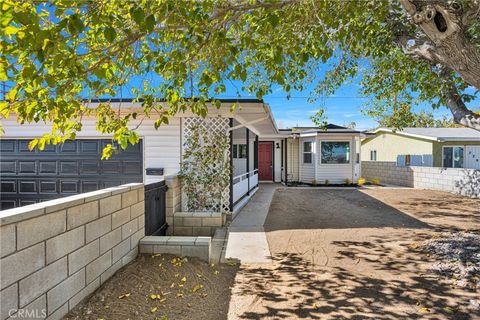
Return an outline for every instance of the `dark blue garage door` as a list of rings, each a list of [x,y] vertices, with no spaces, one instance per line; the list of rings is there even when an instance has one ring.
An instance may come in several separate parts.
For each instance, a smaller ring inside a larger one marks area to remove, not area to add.
[[[129,146],[126,150],[114,155],[107,161],[101,160],[102,148],[112,140],[81,140],[71,141],[58,145],[47,145],[43,151],[36,150],[31,153],[28,149],[29,140],[21,140],[1,139],[0,144],[0,201],[2,210],[80,193],[87,192],[133,182],[142,182],[143,176],[142,143],[133,146]]]

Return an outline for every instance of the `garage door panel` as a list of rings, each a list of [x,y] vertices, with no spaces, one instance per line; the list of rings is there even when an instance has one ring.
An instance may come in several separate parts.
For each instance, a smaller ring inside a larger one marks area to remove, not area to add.
[[[55,180],[41,180],[40,183],[40,188],[39,193],[42,194],[54,194],[59,193],[57,181]]]
[[[39,161],[39,174],[56,174],[57,170],[57,161]]]
[[[19,161],[19,164],[18,169],[19,167],[18,173],[21,174],[36,174],[36,161]]]
[[[16,162],[14,161],[0,161],[0,174],[16,174]]]
[[[124,164],[124,168],[123,173],[125,174],[132,175],[136,175],[141,174],[142,170],[142,166],[141,162],[125,161]]]
[[[0,183],[0,191],[2,194],[7,193],[16,193],[16,180],[6,180],[2,179],[2,180]]]
[[[76,153],[78,149],[78,142],[76,141],[68,141],[66,142],[60,146],[60,148],[59,152],[62,153]]]
[[[37,188],[37,184],[36,181],[32,180],[23,180],[23,179],[19,181],[18,186],[19,187],[18,190],[19,193],[36,193],[38,192]]]
[[[13,141],[0,141],[0,152],[14,152],[15,150],[15,142]]]
[[[93,191],[126,183],[143,182],[142,140],[138,145],[130,146],[125,150],[120,150],[118,154],[114,154],[109,160],[101,161],[102,148],[113,141],[109,140],[84,140],[68,141],[63,144],[46,146],[47,151],[40,151],[36,149],[30,153],[28,149],[29,140],[1,139],[0,144],[1,155],[0,166],[0,209],[5,209],[85,192]]]
[[[86,175],[90,174],[90,175],[99,173],[99,165],[98,161],[80,161],[80,174],[82,175]]]

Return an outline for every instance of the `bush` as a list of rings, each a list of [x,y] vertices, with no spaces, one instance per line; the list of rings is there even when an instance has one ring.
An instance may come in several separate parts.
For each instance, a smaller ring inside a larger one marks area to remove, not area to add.
[[[359,178],[357,182],[357,183],[359,186],[363,186],[366,182],[366,179],[364,178]]]
[[[345,179],[345,184],[347,185],[351,185],[352,184],[352,180],[348,178]]]
[[[380,179],[378,178],[373,178],[371,182],[372,182],[372,184],[376,185],[380,185]]]
[[[330,182],[327,178],[325,181],[325,185],[329,185],[330,183]]]

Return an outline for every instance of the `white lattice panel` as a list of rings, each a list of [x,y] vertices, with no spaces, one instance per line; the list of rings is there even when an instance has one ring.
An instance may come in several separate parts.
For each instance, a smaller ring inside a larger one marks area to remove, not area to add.
[[[214,117],[203,118],[195,117],[190,117],[188,118],[183,118],[182,127],[182,153],[186,146],[185,142],[192,133],[193,128],[199,125],[208,132],[213,133],[211,134],[224,132],[230,140],[230,134],[228,130],[230,127],[230,118]],[[222,193],[221,203],[218,204],[218,208],[215,209],[224,213],[230,213],[230,182]],[[188,211],[187,200],[187,196],[182,193],[182,211]],[[226,152],[227,156],[230,157],[230,147]]]

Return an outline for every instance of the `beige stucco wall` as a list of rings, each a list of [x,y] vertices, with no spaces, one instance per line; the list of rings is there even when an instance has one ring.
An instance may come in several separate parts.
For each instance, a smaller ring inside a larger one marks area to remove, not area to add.
[[[397,161],[397,156],[409,154],[413,156],[416,155],[433,155],[433,142],[431,141],[415,138],[402,136],[390,133],[380,133],[375,137],[366,139],[362,141],[361,156],[362,161],[370,161],[370,150],[377,150],[377,161]]]

